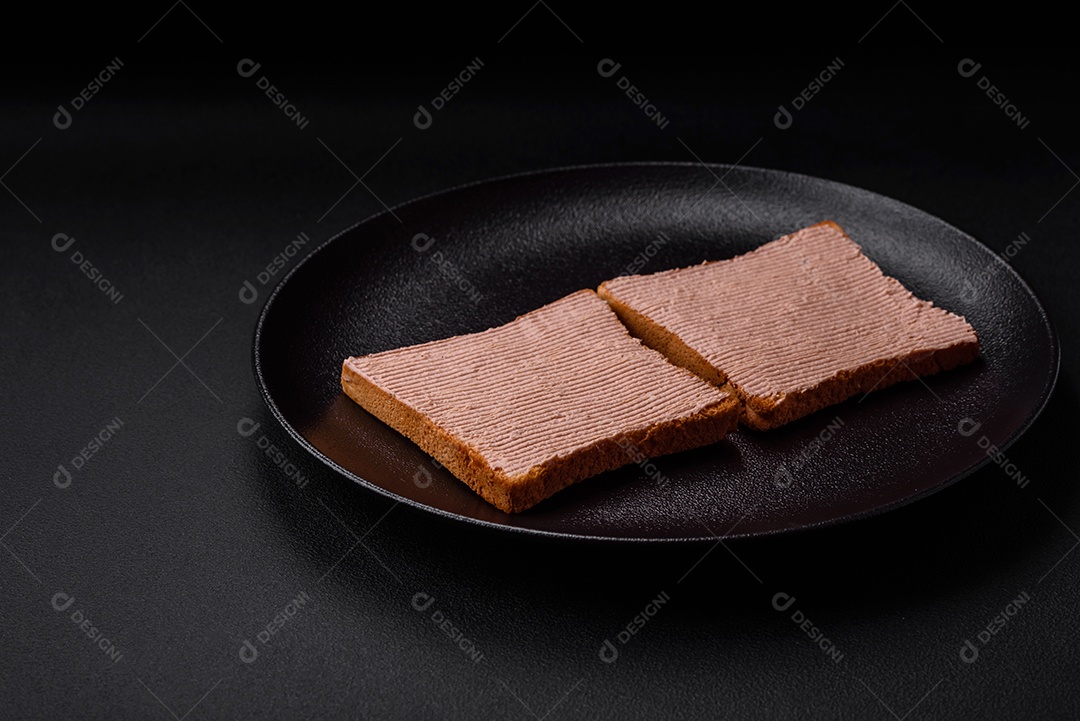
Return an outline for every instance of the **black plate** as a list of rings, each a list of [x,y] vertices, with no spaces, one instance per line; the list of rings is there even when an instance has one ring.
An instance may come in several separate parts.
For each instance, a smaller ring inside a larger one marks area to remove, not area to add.
[[[296,267],[268,298],[255,333],[254,359],[257,382],[271,410],[302,446],[350,479],[393,498],[456,519],[510,530],[582,538],[630,540],[693,540],[764,535],[824,525],[879,513],[940,490],[990,461],[984,446],[1007,447],[1038,415],[1050,395],[1058,371],[1058,343],[1045,313],[1030,289],[1002,259],[963,232],[915,208],[865,190],[797,174],[720,165],[632,164],[562,169],[478,183],[422,198],[375,216],[331,239]],[[918,382],[903,383],[836,406],[769,433],[740,430],[718,445],[656,459],[656,471],[632,466],[579,483],[523,514],[507,515],[487,504],[410,442],[355,405],[339,389],[342,358],[487,329],[579,289],[591,287],[628,269],[650,272],[734,256],[784,234],[825,219],[836,220],[887,273],[898,278],[918,296],[966,317],[980,335],[983,356],[975,364]]]

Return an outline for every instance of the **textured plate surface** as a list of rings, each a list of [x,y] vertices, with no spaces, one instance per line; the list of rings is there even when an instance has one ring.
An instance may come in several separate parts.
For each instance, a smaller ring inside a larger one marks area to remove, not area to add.
[[[796,174],[719,165],[631,164],[562,169],[489,181],[422,198],[372,218],[331,239],[292,271],[265,303],[255,337],[254,360],[258,387],[275,415],[304,447],[356,482],[410,504],[465,521],[512,530],[585,538],[632,540],[688,540],[765,535],[850,520],[897,507],[942,488],[989,462],[985,445],[1007,446],[1033,422],[1051,393],[1058,371],[1058,343],[1043,309],[1026,284],[992,251],[943,221],[897,201],[847,185]],[[731,257],[789,232],[826,219],[836,220],[876,263],[920,297],[966,317],[979,333],[983,355],[975,364],[917,382],[902,383],[825,410],[771,433],[740,430],[718,445],[656,459],[654,468],[632,466],[579,483],[523,514],[509,516],[488,505],[410,442],[358,407],[339,390],[341,359],[484,329],[623,272],[649,272]]]

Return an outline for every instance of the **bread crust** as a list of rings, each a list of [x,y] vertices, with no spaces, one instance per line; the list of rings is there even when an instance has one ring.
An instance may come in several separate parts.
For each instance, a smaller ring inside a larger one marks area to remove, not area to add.
[[[423,414],[407,405],[351,368],[348,359],[342,365],[341,385],[345,393],[360,406],[411,440],[491,504],[508,513],[521,513],[568,486],[597,474],[637,462],[640,457],[655,457],[711,444],[720,440],[737,425],[741,407],[738,399],[733,396],[709,405],[693,415],[659,423],[603,440],[563,456],[558,456],[532,468],[525,474],[510,476],[500,469],[492,468],[483,456],[463,441],[444,430]]]
[[[878,361],[863,366],[853,371],[843,371],[812,388],[775,397],[745,397],[741,421],[754,430],[770,430],[822,409],[842,402],[854,396],[955,368],[975,360],[979,353],[978,342],[959,344],[929,353],[911,354],[898,358]]]
[[[701,355],[687,344],[678,336],[610,294],[605,282],[598,287],[597,294],[609,304],[623,323],[634,336],[639,338],[649,347],[663,354],[669,361],[694,373],[703,379],[719,386],[724,386],[727,380],[723,373],[712,365]]]
[[[852,370],[842,370],[815,386],[796,392],[770,396],[749,395],[727,378],[721,369],[715,367],[677,335],[612,295],[605,281],[597,290],[598,295],[607,301],[627,328],[646,345],[665,355],[669,361],[734,394],[740,399],[742,406],[740,421],[754,430],[770,430],[852,397],[901,382],[927,376],[972,362],[979,356],[979,341],[963,342],[931,352],[923,351],[877,360]],[[830,226],[850,239],[835,221],[827,220],[810,227]]]

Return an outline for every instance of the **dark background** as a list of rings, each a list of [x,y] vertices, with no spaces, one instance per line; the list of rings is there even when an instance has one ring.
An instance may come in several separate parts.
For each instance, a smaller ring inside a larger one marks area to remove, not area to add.
[[[111,14],[100,8],[21,10],[9,19],[2,107],[0,303],[5,443],[0,457],[6,501],[0,517],[0,717],[221,718],[370,717],[624,718],[635,717],[1063,718],[1077,716],[1080,495],[1074,487],[1077,220],[1080,155],[1074,129],[1077,66],[1067,11],[1020,7],[997,15],[979,5],[954,16],[906,3],[786,11],[763,4],[749,8],[608,5],[586,11],[553,3],[496,8],[247,7],[228,11],[180,3]],[[861,186],[934,213],[1001,251],[1023,231],[1032,239],[1011,261],[1043,301],[1060,334],[1064,362],[1055,395],[1043,416],[1007,455],[1032,482],[1021,489],[993,464],[929,499],[878,518],[793,537],[715,546],[604,546],[522,538],[462,526],[392,503],[339,478],[292,443],[261,403],[251,372],[251,337],[261,303],[240,303],[237,291],[302,231],[316,244],[373,213],[423,194],[494,176],[571,164],[695,159],[792,170]],[[300,490],[235,425],[254,418],[312,482]],[[611,57],[671,122],[661,131],[595,67]],[[476,56],[485,66],[421,132],[411,117]],[[114,305],[49,241],[59,232],[77,239],[74,246],[124,294]],[[837,56],[845,67],[781,131],[772,117]],[[597,652],[663,591],[672,600],[606,665]],[[770,599],[784,591],[845,656],[835,664]],[[117,56],[124,67],[59,131],[52,116]],[[475,664],[410,600],[421,591],[484,653]],[[114,417],[123,426],[61,489],[52,479]],[[238,651],[302,592],[311,599],[245,664]],[[1022,592],[1031,599],[965,664],[958,651]],[[267,75],[311,122],[299,130],[254,85]],[[1031,121],[1021,130],[975,84],[986,74]],[[114,663],[70,618],[81,610],[121,653]],[[263,64],[252,79],[236,74],[243,57]],[[964,57],[983,63],[975,78],[956,72]],[[64,613],[51,605],[57,592],[76,598]]]

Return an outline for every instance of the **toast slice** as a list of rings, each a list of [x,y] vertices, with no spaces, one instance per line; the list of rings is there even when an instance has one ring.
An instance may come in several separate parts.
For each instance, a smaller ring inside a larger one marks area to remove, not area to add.
[[[744,402],[742,423],[762,431],[775,428],[858,394],[959,366],[975,359],[980,349],[976,332],[965,319],[915,297],[895,279],[885,275],[833,221],[826,221],[765,244],[741,257],[647,275],[625,276],[604,282],[598,291],[635,335],[680,366],[717,385],[731,388]]]
[[[341,378],[343,391],[365,409],[413,441],[487,501],[509,514],[524,511],[569,485],[596,474],[642,460],[716,442],[737,425],[740,405],[736,397],[673,365],[629,334],[609,306],[591,290],[583,290],[526,314],[505,325],[480,332],[344,360]]]

